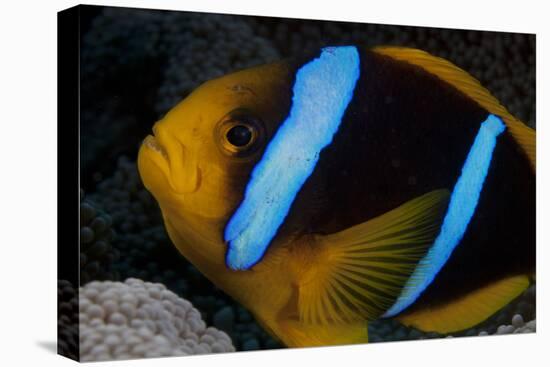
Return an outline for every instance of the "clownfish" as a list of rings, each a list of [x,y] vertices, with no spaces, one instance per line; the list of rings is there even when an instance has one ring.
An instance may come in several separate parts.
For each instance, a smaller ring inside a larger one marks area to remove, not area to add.
[[[243,70],[204,83],[158,121],[139,149],[138,168],[144,185],[158,201],[168,235],[179,251],[216,285],[252,312],[260,325],[290,348],[368,342],[367,322],[389,317],[416,329],[446,334],[475,326],[509,303],[535,281],[535,131],[511,115],[476,79],[448,61],[413,48],[340,46],[324,48],[295,58]]]

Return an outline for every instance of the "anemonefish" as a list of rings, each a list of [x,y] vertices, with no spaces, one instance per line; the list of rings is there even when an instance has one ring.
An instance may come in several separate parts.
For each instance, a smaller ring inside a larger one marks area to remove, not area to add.
[[[206,82],[165,115],[141,145],[137,162],[143,183],[158,201],[168,234],[180,252],[210,280],[251,311],[262,326],[289,347],[314,346],[368,342],[367,321],[388,317],[420,330],[447,333],[467,329],[483,321],[523,292],[535,279],[535,131],[516,119],[474,78],[450,62],[416,49],[393,47],[364,48],[353,46],[326,47],[308,55],[240,71]]]

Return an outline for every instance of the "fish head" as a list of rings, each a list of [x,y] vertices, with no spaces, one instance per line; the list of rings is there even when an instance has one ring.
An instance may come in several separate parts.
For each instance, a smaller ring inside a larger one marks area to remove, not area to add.
[[[204,83],[170,111],[159,121],[154,124],[153,133],[144,139],[138,154],[138,167],[143,183],[159,203],[169,233],[174,231],[188,243],[194,242],[195,246],[223,246],[223,230],[230,217],[243,199],[245,188],[255,164],[260,160],[263,151],[279,125],[288,113],[291,100],[291,73],[286,63],[280,62],[241,71]]]

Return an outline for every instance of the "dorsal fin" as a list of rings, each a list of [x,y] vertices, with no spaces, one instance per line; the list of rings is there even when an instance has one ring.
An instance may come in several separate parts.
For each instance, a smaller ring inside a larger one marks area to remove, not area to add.
[[[426,254],[440,230],[440,226],[449,202],[449,190],[436,190],[412,200],[380,216],[334,234],[314,236],[315,266],[308,267],[304,272],[298,285],[299,292],[298,301],[299,319],[305,323],[351,323],[376,319],[393,304],[401,292],[404,285],[415,270],[419,262]]]
[[[503,106],[499,102],[488,90],[481,85],[479,81],[466,72],[450,62],[442,58],[434,56],[424,51],[416,49],[401,47],[382,46],[373,48],[374,52],[391,57],[397,60],[404,61],[420,67],[450,84],[475,101],[481,106],[491,113],[500,116],[506,123],[508,130],[516,141],[526,154],[533,170],[536,171],[536,135],[535,131],[527,126],[515,117]]]

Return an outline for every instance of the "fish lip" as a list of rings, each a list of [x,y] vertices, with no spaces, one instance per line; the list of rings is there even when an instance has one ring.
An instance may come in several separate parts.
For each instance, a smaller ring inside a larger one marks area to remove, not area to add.
[[[195,178],[192,185],[185,185],[185,177],[177,170],[183,166],[182,157],[185,153],[185,146],[177,139],[168,136],[166,130],[161,129],[156,123],[152,128],[153,134],[146,137],[142,144],[149,153],[148,155],[163,172],[166,177],[171,189],[175,194],[184,195],[196,192],[200,188],[202,181],[202,170],[197,166],[192,168],[196,170],[192,176]]]
[[[170,185],[170,170],[169,157],[166,150],[163,145],[161,145],[156,137],[152,135],[148,135],[142,142],[139,154],[141,157],[145,152],[144,156],[156,166],[160,170],[162,174]]]
[[[161,156],[164,160],[169,161],[168,155],[166,150],[164,147],[155,136],[150,134],[144,139],[143,143],[148,149]]]

